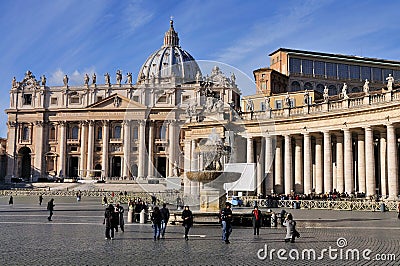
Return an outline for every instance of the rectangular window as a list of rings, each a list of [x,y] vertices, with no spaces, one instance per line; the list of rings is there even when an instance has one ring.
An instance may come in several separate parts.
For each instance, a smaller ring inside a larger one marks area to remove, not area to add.
[[[183,103],[187,103],[189,101],[190,97],[189,95],[183,95],[182,97],[182,101]]]
[[[362,66],[361,69],[361,79],[364,80],[366,79],[371,80],[371,69],[370,67]]]
[[[135,127],[133,128],[132,129],[132,134],[133,140],[138,140],[138,129],[139,128]]]
[[[96,152],[98,152],[102,151],[102,147],[100,146],[96,146]]]
[[[79,104],[80,102],[80,98],[76,96],[74,96],[70,98],[70,104]]]
[[[97,140],[101,140],[102,138],[102,129],[103,128],[99,127],[97,129]]]
[[[290,101],[290,107],[292,108],[296,107],[295,99],[293,98],[291,98]]]
[[[400,70],[393,70],[393,76],[395,79],[396,80],[400,79]]]
[[[161,96],[158,100],[157,102],[160,103],[166,103],[167,101],[167,97],[165,96]]]
[[[326,74],[328,78],[337,78],[337,64],[333,63],[331,63],[327,62],[326,65]]]
[[[314,61],[314,75],[319,76],[325,76],[325,62],[319,61]]]
[[[139,96],[133,96],[132,99],[133,101],[138,102],[139,102]]]
[[[302,73],[306,75],[313,75],[313,61],[309,60],[307,60],[303,59],[302,62]]]
[[[350,77],[351,79],[360,80],[360,66],[355,65],[351,65],[350,68]]]
[[[262,82],[261,84],[261,88],[262,90],[266,90],[266,82]]]
[[[378,68],[372,68],[372,80],[376,82],[381,82],[383,81],[382,76],[382,69]]]
[[[71,146],[70,149],[71,152],[74,152],[78,151],[78,147],[76,146]]]
[[[101,101],[103,98],[102,96],[97,96],[97,102]]]
[[[24,94],[23,97],[24,101],[23,102],[24,105],[31,105],[32,103],[32,94]]]
[[[261,111],[265,111],[266,109],[266,107],[265,102],[261,102],[260,105],[260,109]]]
[[[51,97],[50,102],[51,105],[57,105],[58,104],[57,97]]]
[[[275,109],[282,109],[283,108],[282,101],[283,100],[276,100],[275,103]]]
[[[290,74],[300,74],[301,72],[301,59],[295,58],[289,58],[289,68]]]
[[[348,65],[344,64],[338,64],[338,75],[339,79],[348,79],[349,77],[349,69]]]

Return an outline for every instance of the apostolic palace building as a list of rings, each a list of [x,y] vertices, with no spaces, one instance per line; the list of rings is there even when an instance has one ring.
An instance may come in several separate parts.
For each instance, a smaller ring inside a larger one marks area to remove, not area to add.
[[[149,56],[142,66],[135,83],[131,73],[124,74],[117,69],[114,80],[108,73],[97,76],[95,72],[86,74],[79,86],[70,86],[66,75],[63,86],[47,86],[45,76],[37,78],[28,70],[20,81],[14,78],[10,92],[10,106],[6,111],[8,118],[8,131],[6,148],[7,172],[2,182],[9,183],[14,178],[35,181],[51,178],[118,179],[182,177],[183,193],[197,196],[202,185],[188,179],[186,173],[190,171],[201,171],[205,160],[199,151],[202,143],[212,134],[216,134],[225,147],[222,164],[250,167],[240,179],[249,185],[233,187],[232,192],[243,191],[254,195],[301,193],[299,194],[345,192],[349,194],[381,195],[393,199],[399,194],[399,166],[400,92],[394,79],[400,77],[400,61],[396,61],[280,48],[270,54],[270,65],[254,71],[256,94],[242,96],[233,72],[227,77],[216,65],[210,73],[203,73],[193,57],[180,47],[178,35],[171,20],[169,30],[165,33],[163,46]]]

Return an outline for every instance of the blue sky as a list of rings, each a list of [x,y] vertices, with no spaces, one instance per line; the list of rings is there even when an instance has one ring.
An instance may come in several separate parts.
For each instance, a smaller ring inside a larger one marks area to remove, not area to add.
[[[37,78],[44,74],[47,78],[47,86],[62,85],[62,78],[66,73],[70,78],[70,84],[82,84],[83,74],[96,72],[100,79],[105,72],[113,73],[120,68],[124,73],[131,72],[136,76],[141,66],[150,54],[161,47],[164,34],[168,29],[170,16],[174,16],[174,27],[179,34],[181,47],[186,50],[197,60],[205,60],[218,61],[234,67],[252,78],[252,70],[270,65],[268,54],[280,47],[396,60],[400,60],[399,31],[398,13],[400,9],[400,1],[331,1],[327,0],[249,1],[234,0],[202,1],[179,1],[77,0],[2,0],[0,4],[1,15],[0,20],[0,88],[1,92],[0,109],[5,110],[9,105],[9,93],[12,78],[22,79],[26,70],[31,70]],[[6,137],[7,129],[5,112],[0,112],[0,137]],[[242,88],[243,96],[254,93],[253,87]]]

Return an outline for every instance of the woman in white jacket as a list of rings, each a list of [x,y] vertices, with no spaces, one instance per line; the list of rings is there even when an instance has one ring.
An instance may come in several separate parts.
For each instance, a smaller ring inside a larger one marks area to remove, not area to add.
[[[299,234],[296,229],[296,223],[293,219],[293,218],[292,214],[288,213],[285,220],[283,224],[285,226],[286,226],[287,231],[286,233],[285,242],[289,242],[294,243],[295,241],[295,237],[299,237]]]

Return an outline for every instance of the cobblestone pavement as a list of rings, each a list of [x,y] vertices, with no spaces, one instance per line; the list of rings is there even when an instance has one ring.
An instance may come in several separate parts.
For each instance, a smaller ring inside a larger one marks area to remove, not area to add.
[[[38,198],[14,197],[14,206],[8,206],[8,198],[2,197],[0,201],[0,231],[1,235],[0,248],[0,265],[338,265],[400,265],[400,223],[396,213],[350,212],[307,210],[290,210],[298,222],[298,229],[302,236],[293,243],[284,243],[285,228],[279,226],[275,228],[262,228],[259,236],[253,236],[252,228],[242,227],[235,227],[231,237],[231,245],[221,241],[221,228],[217,225],[195,225],[190,232],[189,241],[184,241],[182,225],[168,225],[166,239],[153,242],[151,224],[126,224],[125,233],[118,232],[114,240],[105,240],[103,220],[104,207],[100,205],[101,200],[97,198],[83,198],[81,202],[76,202],[75,198],[55,197],[55,209],[52,223],[47,220],[46,204],[49,199],[45,197],[42,206],[38,206]]]

